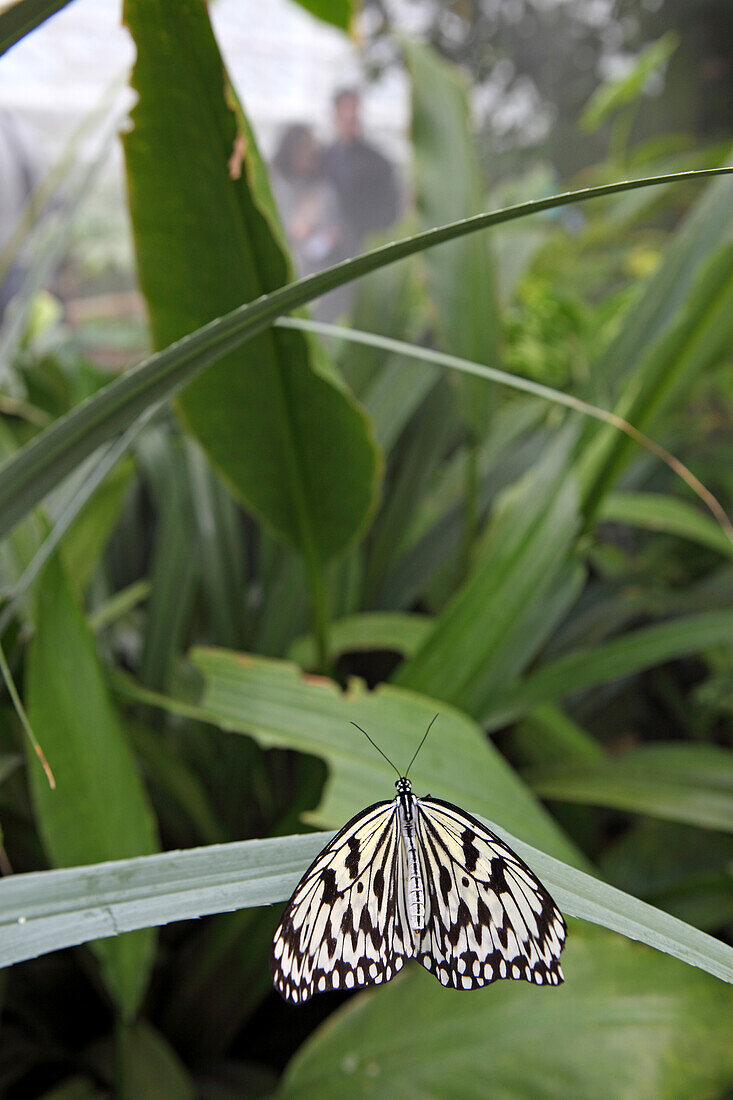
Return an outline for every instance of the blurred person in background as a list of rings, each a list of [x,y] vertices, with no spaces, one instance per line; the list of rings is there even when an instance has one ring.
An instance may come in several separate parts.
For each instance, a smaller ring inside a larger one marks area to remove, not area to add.
[[[292,249],[298,273],[302,275],[322,269],[337,261],[342,256],[342,231],[339,201],[335,189],[324,175],[322,150],[308,125],[295,123],[288,126],[282,135],[272,163],[272,175],[274,192],[287,237]]]
[[[326,174],[336,190],[340,201],[344,225],[343,256],[354,256],[361,250],[365,237],[371,233],[384,230],[396,220],[399,210],[397,183],[393,166],[378,150],[364,139],[361,117],[361,99],[355,88],[342,88],[333,97],[334,143],[325,151],[324,164]]]

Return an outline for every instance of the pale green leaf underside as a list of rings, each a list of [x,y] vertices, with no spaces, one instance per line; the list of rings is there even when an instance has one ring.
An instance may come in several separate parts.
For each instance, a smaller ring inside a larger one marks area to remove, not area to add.
[[[243,908],[271,904],[287,898],[306,867],[333,834],[314,834],[238,842],[76,868],[9,876],[0,883],[0,966],[5,966],[55,950],[136,929]],[[565,914],[587,920],[649,945],[733,984],[733,949],[681,921],[519,841],[491,822],[486,822],[524,858],[550,890]]]

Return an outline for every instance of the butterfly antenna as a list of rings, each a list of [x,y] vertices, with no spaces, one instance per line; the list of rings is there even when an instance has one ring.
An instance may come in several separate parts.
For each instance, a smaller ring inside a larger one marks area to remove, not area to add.
[[[399,771],[397,768],[365,730],[356,723],[352,721],[351,724],[366,736],[369,741],[395,771],[399,778],[401,776]]]
[[[411,760],[405,773],[405,779],[409,773],[409,771],[424,743],[432,727],[439,715],[437,713],[429,724],[426,731]]]

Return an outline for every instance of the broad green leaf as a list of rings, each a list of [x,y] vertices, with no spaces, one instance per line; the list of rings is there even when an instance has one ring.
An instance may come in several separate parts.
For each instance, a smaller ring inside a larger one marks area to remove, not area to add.
[[[428,616],[391,612],[365,612],[336,621],[331,624],[331,651],[333,656],[350,651],[389,650],[408,656],[415,652],[431,629],[431,621]],[[291,647],[287,657],[304,668],[312,668],[317,662],[315,643],[310,636],[296,640]]]
[[[4,537],[43,497],[100,444],[120,433],[147,408],[170,396],[202,370],[268,327],[276,318],[303,305],[331,289],[428,248],[495,225],[504,224],[541,211],[641,187],[726,174],[733,169],[725,168],[672,174],[602,186],[528,202],[453,223],[385,245],[319,273],[307,277],[242,306],[185,337],[146,360],[59,419],[0,467],[0,537]]]
[[[267,905],[287,899],[305,870],[333,834],[318,833],[218,845],[72,869],[6,876],[0,882],[0,967],[102,936],[112,936],[132,930],[246,907]],[[563,912],[621,933],[704,970],[729,983],[733,983],[733,948],[617,889],[526,844],[487,819],[486,824],[501,836],[527,863],[550,890]]]
[[[339,826],[365,805],[392,796],[393,779],[385,762],[351,722],[359,723],[399,768],[405,768],[435,712],[441,714],[410,773],[416,788],[443,797],[473,812],[498,816],[508,829],[569,861],[582,863],[582,858],[561,833],[545,810],[535,801],[500,754],[468,717],[432,698],[386,685],[369,692],[359,680],[352,680],[345,692],[327,678],[304,676],[293,664],[217,649],[195,649],[191,657],[204,686],[196,703],[183,702],[131,688],[135,698],[150,701],[232,732],[248,734],[261,745],[291,748],[325,759],[330,771],[320,806],[307,819],[317,824]]]
[[[733,751],[721,746],[698,744],[655,743],[641,746],[617,757],[534,770],[524,775],[528,782],[543,798],[605,806],[733,833]]]
[[[406,42],[403,47],[411,82],[412,100],[412,137],[414,150],[415,200],[421,228],[476,214],[483,202],[483,182],[470,124],[466,84],[458,70],[450,67],[428,46]],[[444,350],[482,364],[498,367],[500,358],[500,320],[490,243],[487,237],[472,236],[432,251],[425,256],[429,288],[435,308],[438,338]],[[474,440],[486,435],[489,414],[495,400],[492,388],[484,381],[467,377],[459,381],[463,414]]]
[[[205,7],[199,0],[125,0],[125,18],[139,49],[132,82],[139,99],[132,113],[132,128],[124,140],[140,284],[146,300],[155,344],[161,349],[245,301],[252,301],[290,281],[291,269],[275,218],[273,205],[254,136],[233,101]],[[253,339],[248,348],[225,356],[207,373],[191,383],[179,399],[181,416],[231,490],[284,540],[303,554],[312,569],[338,552],[358,534],[372,505],[379,471],[378,457],[365,414],[347,393],[326,377],[312,339],[297,333],[269,329]]]
[[[27,656],[27,707],[31,723],[55,775],[56,789],[51,791],[39,762],[29,747],[27,754],[35,817],[50,862],[60,867],[151,853],[156,847],[155,827],[147,798],[117,716],[107,692],[91,634],[56,557],[50,560],[38,587],[36,629]],[[104,980],[124,1017],[133,1016],[146,989],[154,948],[154,937],[147,931],[93,945]]]
[[[123,1028],[118,1040],[117,1061],[120,1078],[118,1094],[121,1100],[196,1100],[198,1093],[190,1076],[171,1047],[160,1034],[146,1022],[140,1022]]]
[[[482,723],[490,729],[496,729],[533,709],[537,704],[558,701],[578,692],[601,685],[679,657],[729,643],[733,629],[733,610],[720,610],[685,616],[633,631],[601,645],[567,653],[546,664],[493,700],[482,718]]]
[[[66,5],[70,0],[17,0],[0,13],[0,56],[43,22]]]
[[[603,500],[598,513],[598,520],[621,523],[647,530],[655,531],[678,536],[714,550],[728,557],[733,557],[733,546],[723,530],[697,507],[684,500],[660,493],[622,491],[608,494]]]
[[[497,515],[493,517],[473,573],[436,620],[434,628],[419,651],[399,668],[393,680],[398,684],[472,711],[485,695],[487,671],[501,655],[506,636],[514,630],[532,604],[548,595],[565,563],[578,526],[573,480],[567,475],[567,439],[561,438],[521,485],[507,493]]]
[[[330,1017],[296,1054],[276,1095],[299,1100],[383,1096],[396,1100],[418,1097],[459,1097],[463,1100],[531,1097],[535,1100],[612,1100],[688,1100],[721,1095],[733,1082],[733,1000],[729,991],[708,977],[608,934],[592,933],[572,925],[563,957],[565,984],[557,989],[536,990],[520,982],[499,982],[470,996],[443,989],[419,967],[379,991],[356,997]]]

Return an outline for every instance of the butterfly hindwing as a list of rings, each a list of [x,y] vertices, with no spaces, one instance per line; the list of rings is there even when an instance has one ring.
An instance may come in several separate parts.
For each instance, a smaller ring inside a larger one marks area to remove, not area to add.
[[[430,914],[416,951],[417,959],[444,984],[460,989],[478,988],[501,978],[522,978],[537,984],[559,984],[563,979],[559,958],[566,935],[565,921],[546,890],[520,858],[475,818],[449,803],[428,797],[417,800],[422,859]]]
[[[316,992],[337,989],[350,989],[389,980],[403,966],[405,958],[414,954],[414,940],[404,913],[404,874],[400,847],[399,824],[395,804],[391,801],[374,804],[352,819],[322,851],[300,881],[283,914],[272,945],[271,968],[275,986],[284,998],[300,1004]]]

